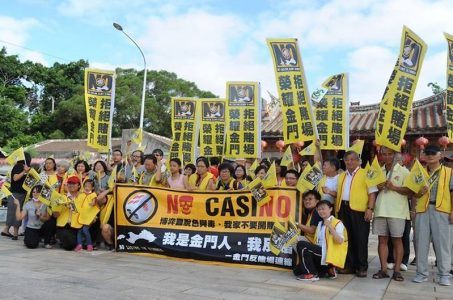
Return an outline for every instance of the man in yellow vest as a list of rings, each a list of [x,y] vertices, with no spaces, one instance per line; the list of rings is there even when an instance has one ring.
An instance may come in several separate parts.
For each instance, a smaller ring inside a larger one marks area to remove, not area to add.
[[[149,186],[157,186],[161,181],[161,162],[157,160],[157,158],[152,154],[148,154],[150,155],[145,155],[144,160],[144,171],[140,176],[139,184]]]
[[[409,188],[403,186],[405,179],[409,175],[409,171],[395,161],[395,151],[386,147],[381,147],[381,156],[384,163],[382,170],[386,175],[387,181],[378,185],[379,193],[377,197],[374,215],[373,228],[373,233],[378,235],[378,252],[381,265],[381,269],[373,275],[374,279],[388,278],[387,269],[387,261],[389,253],[388,241],[390,235],[395,254],[395,261],[394,270],[392,278],[396,281],[403,281],[404,279],[400,273],[404,250],[402,238],[405,230],[406,220],[410,220],[408,200],[408,196],[412,194]]]
[[[441,165],[441,161],[442,155],[439,147],[435,145],[428,145],[424,151],[427,170],[429,174],[428,185],[423,187],[415,196],[417,199],[416,207],[415,232],[417,255],[416,265],[417,267],[417,273],[412,282],[420,283],[428,280],[428,256],[430,241],[432,240],[436,255],[438,272],[438,284],[445,286],[450,286],[450,267],[451,259],[450,228],[449,223],[453,220],[452,205],[453,198],[452,195],[453,188],[452,173],[452,169]]]
[[[352,151],[347,151],[344,156],[344,160],[347,170],[338,176],[338,190],[335,205],[335,211],[339,219],[344,223],[349,235],[348,253],[344,270],[339,271],[340,274],[344,274],[355,273],[357,277],[366,277],[368,266],[368,240],[370,228],[370,220],[371,222],[375,201],[375,193],[378,191],[376,187],[368,187],[366,183],[366,171],[360,167],[361,160],[356,152]]]

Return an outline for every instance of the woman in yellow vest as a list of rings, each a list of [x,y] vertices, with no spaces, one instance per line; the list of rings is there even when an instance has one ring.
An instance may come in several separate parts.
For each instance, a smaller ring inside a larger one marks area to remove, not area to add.
[[[297,247],[298,256],[302,257],[302,262],[299,271],[301,275],[297,276],[296,279],[304,281],[315,281],[319,280],[319,276],[324,276],[331,279],[337,278],[336,267],[343,268],[346,258],[348,248],[347,233],[342,222],[332,215],[333,205],[327,200],[318,201],[316,208],[319,215],[322,219],[318,224],[315,235],[315,244],[305,241],[298,242]]]
[[[233,176],[234,170],[233,166],[229,163],[221,163],[218,168],[219,172],[219,176],[217,180],[216,186],[216,190],[225,190],[230,191],[234,190],[233,184],[235,180],[234,180]]]
[[[246,178],[248,177],[247,175],[246,168],[242,165],[237,165],[235,169],[234,170],[234,175],[233,175],[235,179],[233,183],[233,189],[236,190],[240,190],[244,189],[249,183],[251,181]]]
[[[215,185],[213,177],[214,177],[212,173],[208,172],[209,163],[207,157],[199,157],[196,161],[196,165],[197,171],[189,177],[189,183],[191,187],[191,190],[203,191],[210,190],[210,191],[215,190]]]

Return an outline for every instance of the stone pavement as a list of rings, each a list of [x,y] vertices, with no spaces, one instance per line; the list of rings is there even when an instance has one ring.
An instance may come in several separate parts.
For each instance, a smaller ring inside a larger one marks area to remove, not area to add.
[[[310,283],[296,281],[291,272],[210,265],[194,262],[157,258],[99,250],[91,253],[85,251],[78,253],[54,249],[49,250],[41,248],[32,250],[26,249],[23,245],[22,236],[17,242],[4,237],[0,237],[0,299],[7,299],[349,299],[453,299],[453,287],[441,287],[433,282],[433,275],[427,283],[415,284],[410,281],[414,274],[414,267],[410,266],[408,271],[402,273],[406,280],[401,283],[386,279],[374,280],[370,277],[380,267],[376,251],[376,236],[370,236],[370,269],[367,278],[362,279],[349,275],[341,275],[335,280],[322,279],[318,282]],[[430,262],[434,263],[434,258],[430,256]],[[432,265],[431,270],[434,275],[435,269]]]

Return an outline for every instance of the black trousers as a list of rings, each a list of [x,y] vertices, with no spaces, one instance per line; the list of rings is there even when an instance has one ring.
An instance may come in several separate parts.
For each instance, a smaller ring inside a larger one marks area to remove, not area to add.
[[[72,250],[76,247],[77,243],[77,230],[73,228],[71,228],[69,224],[65,224],[67,225],[64,227],[57,227],[57,233],[56,231],[57,236],[60,241],[61,245],[62,248],[66,250]]]
[[[411,221],[406,219],[405,223],[405,227],[404,232],[402,238],[403,247],[404,251],[402,262],[404,264],[407,266],[409,261],[410,253],[410,241]],[[389,252],[387,262],[390,263],[395,263],[394,257],[393,254],[393,246],[392,242],[391,237],[389,237],[388,242],[388,246]]]
[[[44,244],[50,244],[51,239],[55,236],[56,232],[56,217],[55,219],[52,215],[43,225],[44,235]]]
[[[351,210],[349,206],[349,202],[342,201],[340,209],[338,213],[338,217],[343,223],[348,233],[348,251],[345,264],[345,268],[355,271],[367,271],[368,267],[368,240],[370,229],[370,223],[365,221],[364,218],[365,213]]]
[[[299,241],[296,248],[297,262],[293,270],[294,274],[297,276],[304,274],[312,274],[316,275],[320,272],[321,266],[322,250],[320,246],[304,241]]]
[[[41,239],[44,235],[44,226],[39,229],[30,228],[26,227],[25,229],[24,236],[24,243],[27,248],[33,249],[38,247]]]

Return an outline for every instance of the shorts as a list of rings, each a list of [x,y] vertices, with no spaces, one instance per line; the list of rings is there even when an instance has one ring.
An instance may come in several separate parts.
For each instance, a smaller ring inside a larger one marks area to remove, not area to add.
[[[390,236],[394,238],[401,238],[404,232],[406,219],[395,218],[381,217],[376,217],[373,221],[373,234],[380,236]]]

